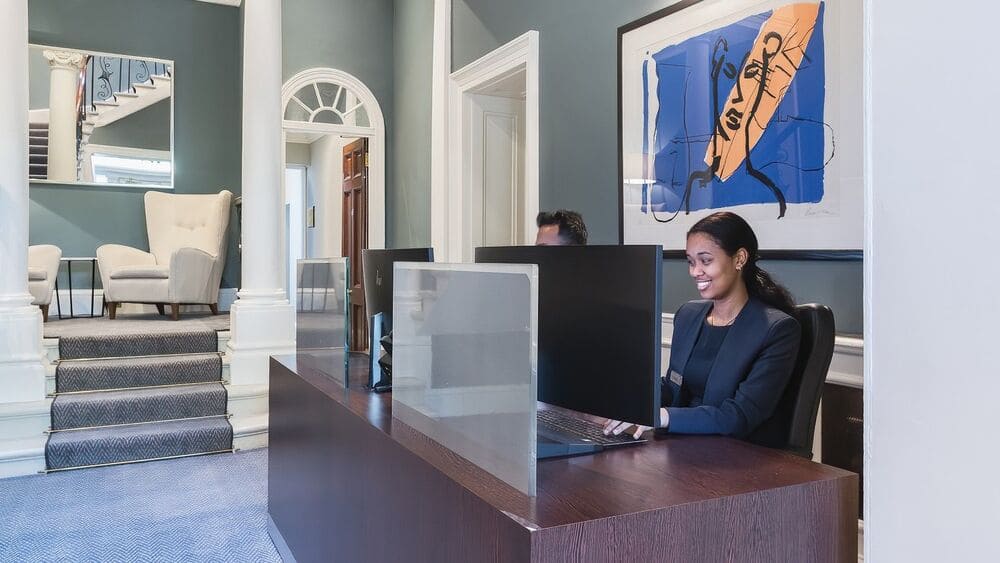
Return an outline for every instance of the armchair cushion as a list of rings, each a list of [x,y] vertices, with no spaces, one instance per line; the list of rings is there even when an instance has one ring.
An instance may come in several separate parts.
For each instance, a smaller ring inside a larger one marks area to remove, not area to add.
[[[28,247],[28,288],[33,298],[33,305],[50,305],[62,254],[61,248],[51,245],[34,245]]]
[[[110,279],[169,279],[170,268],[158,265],[141,265],[139,266],[125,266],[112,270],[110,274]]]

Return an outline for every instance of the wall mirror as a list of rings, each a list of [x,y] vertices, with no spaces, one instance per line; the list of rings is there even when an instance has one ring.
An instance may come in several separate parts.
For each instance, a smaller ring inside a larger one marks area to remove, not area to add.
[[[173,93],[174,65],[172,61],[37,45],[30,45],[29,53],[29,182],[39,183],[129,186],[168,189],[173,188]]]

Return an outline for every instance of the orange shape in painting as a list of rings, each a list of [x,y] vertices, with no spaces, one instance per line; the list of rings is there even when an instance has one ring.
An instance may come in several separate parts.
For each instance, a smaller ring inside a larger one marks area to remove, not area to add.
[[[716,175],[724,182],[743,164],[748,152],[756,145],[781,102],[801,63],[818,18],[820,5],[816,3],[796,3],[775,9],[763,25],[728,97],[705,157],[705,163],[710,166],[717,156],[720,160]]]

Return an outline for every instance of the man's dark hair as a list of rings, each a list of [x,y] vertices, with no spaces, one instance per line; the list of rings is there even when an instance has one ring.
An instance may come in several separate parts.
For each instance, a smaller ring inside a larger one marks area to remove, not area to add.
[[[558,225],[559,229],[559,236],[570,244],[577,245],[587,245],[588,234],[586,226],[581,215],[574,211],[561,209],[551,212],[541,212],[537,215],[536,222],[539,228],[546,225]]]

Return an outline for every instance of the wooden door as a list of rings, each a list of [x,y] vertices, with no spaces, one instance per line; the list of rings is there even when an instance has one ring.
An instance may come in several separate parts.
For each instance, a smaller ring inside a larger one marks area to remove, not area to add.
[[[350,285],[349,307],[350,321],[350,349],[363,352],[368,347],[367,322],[364,297],[361,250],[367,248],[368,218],[368,139],[362,138],[343,147],[343,189],[342,248],[343,256],[349,257]]]

